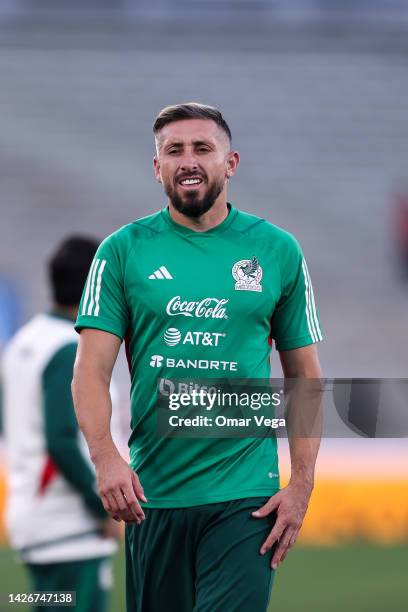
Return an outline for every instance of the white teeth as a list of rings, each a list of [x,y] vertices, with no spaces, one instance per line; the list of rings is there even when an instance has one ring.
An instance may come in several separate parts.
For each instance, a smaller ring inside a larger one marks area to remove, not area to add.
[[[181,180],[181,184],[185,185],[189,185],[196,184],[200,183],[202,181],[199,179],[186,179],[182,181]]]

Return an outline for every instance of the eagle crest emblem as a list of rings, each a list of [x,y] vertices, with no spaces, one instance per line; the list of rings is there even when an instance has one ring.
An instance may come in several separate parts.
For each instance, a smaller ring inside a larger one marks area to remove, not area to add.
[[[256,256],[254,256],[249,260],[241,260],[235,263],[232,269],[232,275],[236,282],[235,285],[235,290],[243,290],[261,292],[262,288],[261,282],[262,276],[262,269]]]

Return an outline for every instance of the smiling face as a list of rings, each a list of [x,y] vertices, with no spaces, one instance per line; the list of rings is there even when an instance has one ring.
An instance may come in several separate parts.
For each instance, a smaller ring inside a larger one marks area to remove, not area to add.
[[[226,187],[227,179],[234,174],[239,162],[239,154],[230,150],[230,143],[228,137],[214,121],[206,119],[185,119],[169,123],[161,129],[156,138],[157,154],[154,159],[154,166],[156,178],[162,183],[172,205],[180,212],[190,217],[197,218],[212,208],[219,198],[226,200]]]

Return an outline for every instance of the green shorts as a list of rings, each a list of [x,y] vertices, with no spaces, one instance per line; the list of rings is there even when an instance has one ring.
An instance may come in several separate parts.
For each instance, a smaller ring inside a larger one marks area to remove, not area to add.
[[[88,560],[43,564],[27,564],[30,575],[33,591],[76,591],[76,606],[70,609],[76,612],[104,612],[108,611],[109,597],[112,584],[112,562],[110,558],[97,558]],[[40,612],[62,611],[63,607],[51,606],[34,606],[33,610]]]
[[[268,497],[244,499],[178,509],[166,509],[144,508],[146,519],[140,527],[135,524],[126,526],[126,570],[127,612],[263,612],[267,610],[274,574],[270,567],[272,551],[262,556],[258,552],[276,520],[276,512],[263,519],[252,518],[251,513],[263,505]]]

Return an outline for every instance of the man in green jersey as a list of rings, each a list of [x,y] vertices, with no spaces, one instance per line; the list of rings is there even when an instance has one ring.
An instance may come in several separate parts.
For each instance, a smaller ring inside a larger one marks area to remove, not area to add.
[[[162,109],[154,124],[156,147],[154,170],[168,197],[168,207],[125,226],[108,237],[98,249],[85,286],[76,327],[81,333],[74,374],[73,391],[78,420],[87,440],[96,470],[99,490],[105,509],[116,519],[126,521],[127,593],[128,612],[159,612],[166,610],[181,612],[263,612],[267,608],[274,571],[294,543],[302,523],[312,491],[318,440],[293,439],[290,444],[292,471],[289,485],[279,491],[276,438],[194,439],[159,437],[156,432],[157,381],[178,378],[268,378],[270,374],[269,356],[273,340],[276,344],[285,377],[317,378],[321,376],[315,345],[322,337],[308,269],[297,241],[287,232],[258,217],[239,211],[227,202],[227,183],[239,166],[239,153],[231,149],[231,131],[218,109],[191,102]],[[111,439],[109,381],[122,340],[125,340],[131,378],[131,407],[130,466],[121,458]]]

